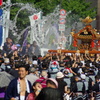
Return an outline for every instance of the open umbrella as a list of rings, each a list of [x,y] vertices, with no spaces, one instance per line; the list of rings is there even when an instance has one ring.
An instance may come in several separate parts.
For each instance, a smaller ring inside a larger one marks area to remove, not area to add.
[[[18,47],[22,46],[20,44],[16,44],[17,48]]]
[[[16,45],[12,45],[11,48],[13,51],[16,50],[17,50],[17,46]]]
[[[0,88],[8,86],[11,80],[15,78],[14,77],[8,73],[4,71],[2,72],[0,72]]]

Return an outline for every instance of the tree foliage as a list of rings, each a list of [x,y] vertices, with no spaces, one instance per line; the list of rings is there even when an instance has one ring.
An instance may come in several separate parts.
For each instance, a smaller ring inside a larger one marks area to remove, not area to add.
[[[86,0],[11,0],[12,3],[17,3],[15,2],[20,3],[26,3],[35,4],[35,7],[42,10],[44,14],[45,15],[52,12],[58,4],[59,6],[60,4],[60,8],[63,8],[68,11],[71,10],[73,14],[77,14],[81,17],[85,17],[89,15],[89,16],[94,17],[96,16],[96,10],[93,6],[92,8],[90,7],[92,2],[86,2]],[[8,0],[3,0],[6,1]]]
[[[96,8],[94,7],[95,8],[91,8],[91,2],[86,2],[86,0],[67,0],[67,3],[66,0],[63,0],[62,3],[62,7],[68,11],[71,10],[73,14],[76,14],[80,16],[80,17],[84,17],[83,18],[88,16],[88,15],[92,17],[95,17],[96,15]]]
[[[53,12],[53,11],[59,3],[58,0],[42,0],[38,2],[35,2],[35,7],[37,8],[41,8],[41,10],[42,10],[44,15],[48,14],[49,13]]]
[[[57,5],[60,5],[60,8],[63,8],[68,11],[72,11],[73,14],[77,14],[81,17],[85,17],[89,15],[89,16],[94,17],[96,16],[96,8],[94,7],[91,8],[90,5],[91,7],[92,2],[86,2],[86,0],[37,0],[39,1],[35,2],[36,7],[41,8],[44,13],[44,14],[48,14],[48,13],[52,12]]]
[[[96,8],[94,7],[91,8],[91,2],[86,2],[86,0],[11,0],[12,4],[15,3],[26,3],[24,4],[28,3],[35,6],[37,8],[35,9],[40,9],[43,13],[43,15],[46,15],[52,12],[53,12],[53,10],[57,7],[55,6],[59,5],[59,9],[64,9],[68,12],[69,11],[71,11],[70,17],[73,22],[70,23],[72,23],[79,19],[80,17],[83,18],[87,17],[88,15],[92,17],[96,17]],[[22,30],[28,26],[29,26],[30,22],[29,21],[29,17],[28,17],[30,14],[31,13],[26,10],[24,10],[20,12],[18,16],[17,22],[17,26],[19,30],[18,31],[19,34],[21,29]],[[10,16],[11,20],[13,20],[15,16],[21,7],[20,7],[16,5],[17,6],[12,6],[11,8],[11,12]],[[8,0],[2,0],[5,2]]]

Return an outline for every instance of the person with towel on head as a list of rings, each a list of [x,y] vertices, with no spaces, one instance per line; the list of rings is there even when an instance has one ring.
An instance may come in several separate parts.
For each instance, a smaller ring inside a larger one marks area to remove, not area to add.
[[[92,88],[92,90],[95,95],[94,98],[95,96],[95,100],[100,100],[100,75],[98,75],[95,77],[96,81],[96,82]]]
[[[32,86],[33,84],[39,77],[35,74],[37,73],[37,69],[33,67],[32,66],[29,70],[29,73],[30,74],[26,75],[26,77],[30,82]]]
[[[18,74],[19,72],[19,77],[12,80],[7,88],[5,95],[4,100],[17,100],[15,99],[20,100],[26,100],[27,95],[31,92],[32,92],[32,91],[31,87],[32,89],[31,84],[26,78],[27,73],[28,75],[28,67],[24,65],[21,65],[19,68]]]
[[[36,80],[36,82],[40,82],[43,88],[48,87],[46,85],[46,81],[48,77],[48,75],[46,71],[42,71],[40,75],[40,78]]]
[[[61,92],[63,96],[64,94],[64,92],[67,91],[67,84],[64,80],[64,74],[62,72],[58,72],[56,76],[56,79],[58,83],[58,88]]]
[[[80,99],[78,100],[83,100],[83,95],[85,92],[85,86],[84,82],[82,82],[81,78],[79,76],[75,76],[75,81],[72,87],[73,95],[73,99],[77,100]]]

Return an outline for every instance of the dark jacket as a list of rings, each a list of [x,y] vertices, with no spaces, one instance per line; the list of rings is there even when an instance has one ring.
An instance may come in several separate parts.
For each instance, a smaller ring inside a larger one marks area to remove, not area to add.
[[[100,92],[100,82],[96,83],[92,88],[92,90],[96,92]]]
[[[27,48],[29,47],[24,46],[22,50],[22,55],[27,55],[31,56],[32,55],[31,51],[32,53],[31,47]]]
[[[15,79],[11,81],[6,91],[5,95],[4,100],[10,100],[13,96],[15,98],[16,97],[20,97],[20,96],[17,91],[17,82],[18,78],[15,78]],[[30,90],[31,92],[31,85],[29,81],[28,82]],[[27,92],[25,97],[27,97],[28,93]]]
[[[58,89],[60,90],[62,95],[64,95],[65,90],[65,86],[67,86],[67,84],[63,79],[61,80],[57,80],[58,84]]]
[[[33,55],[37,55],[35,56],[41,55],[41,52],[39,46],[37,44],[34,48],[33,44],[31,47]]]
[[[80,92],[85,93],[85,89],[86,91],[85,86],[84,81],[83,83],[80,79],[80,81],[75,82],[72,87],[72,91],[75,93]]]

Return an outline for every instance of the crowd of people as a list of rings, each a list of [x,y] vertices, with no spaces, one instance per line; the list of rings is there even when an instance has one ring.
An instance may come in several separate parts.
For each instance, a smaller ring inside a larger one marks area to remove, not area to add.
[[[32,45],[30,45],[29,42],[26,46],[22,47],[15,46],[17,47],[13,49],[12,46],[14,46],[13,41],[9,38],[7,38],[7,40],[4,45],[3,50],[0,51],[0,73],[5,71],[6,72],[14,77],[14,78],[6,87],[1,87],[0,90],[4,88],[4,90],[5,94],[3,99],[6,100],[100,100],[100,54],[91,54],[85,53],[87,54],[73,53],[48,53],[44,56],[41,56],[41,54],[38,46],[35,41],[34,41]]]

